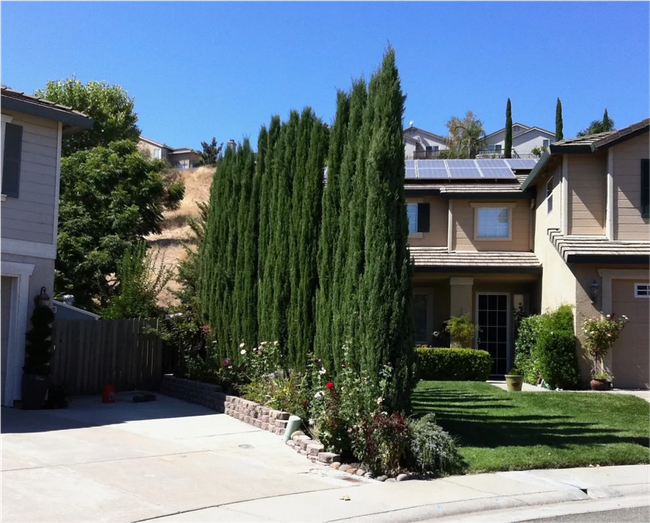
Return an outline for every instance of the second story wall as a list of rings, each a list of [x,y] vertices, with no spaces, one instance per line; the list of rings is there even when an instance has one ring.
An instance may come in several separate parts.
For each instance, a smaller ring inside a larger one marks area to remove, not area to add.
[[[567,155],[568,201],[568,221],[569,227],[568,234],[575,235],[594,235],[601,236],[605,235],[607,190],[606,185],[607,152],[599,152],[592,154],[573,154]]]
[[[641,211],[641,160],[650,158],[650,149],[648,133],[644,134],[621,143],[612,148],[613,157],[614,201],[614,239],[621,240],[650,240],[650,223],[649,218],[643,218]]]
[[[440,196],[430,196],[414,197],[410,196],[406,198],[408,204],[412,204],[429,203],[430,213],[429,232],[413,233],[409,234],[409,245],[413,246],[442,247],[447,247],[448,215],[448,200],[442,200]]]
[[[2,114],[12,117],[11,123],[22,127],[22,142],[20,166],[19,192],[17,198],[8,197],[1,203],[1,238],[50,244],[55,243],[54,233],[55,217],[58,207],[57,173],[59,160],[57,153],[59,124],[55,121],[26,114],[16,111],[3,109]]]

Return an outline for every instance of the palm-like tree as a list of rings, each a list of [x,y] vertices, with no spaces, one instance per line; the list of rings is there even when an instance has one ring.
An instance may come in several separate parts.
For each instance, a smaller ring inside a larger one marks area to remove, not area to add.
[[[465,158],[475,158],[479,151],[486,147],[486,134],[484,130],[482,121],[475,117],[472,111],[468,111],[463,121],[456,117],[452,117],[447,124],[450,135],[450,148],[454,149],[457,153],[458,157]]]

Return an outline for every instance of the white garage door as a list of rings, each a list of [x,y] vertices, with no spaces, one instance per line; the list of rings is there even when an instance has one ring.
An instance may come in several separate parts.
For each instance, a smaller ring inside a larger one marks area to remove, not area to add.
[[[630,320],[612,350],[612,371],[615,377],[614,383],[617,388],[648,388],[650,368],[649,361],[649,335],[648,330],[649,308],[650,299],[647,281],[621,280],[612,280],[612,299],[613,311],[616,316],[626,315]]]

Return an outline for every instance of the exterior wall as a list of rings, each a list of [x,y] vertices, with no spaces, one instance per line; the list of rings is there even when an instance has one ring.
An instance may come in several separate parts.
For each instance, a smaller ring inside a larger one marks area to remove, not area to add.
[[[647,133],[612,147],[613,156],[614,200],[615,211],[614,216],[614,239],[623,240],[650,240],[650,219],[642,217],[640,210],[640,200],[641,196],[640,183],[640,160],[650,158],[650,145],[648,141]]]
[[[463,251],[531,251],[530,241],[532,213],[529,200],[454,200],[453,207],[452,250]],[[501,203],[506,204],[516,204],[511,210],[511,240],[495,240],[475,239],[475,207],[471,207],[472,202],[476,205]]]
[[[434,147],[437,146],[439,150],[445,150],[449,148],[443,141],[424,133],[420,133],[419,131],[411,130],[413,131],[405,130],[404,135],[417,140],[422,144],[423,151],[428,146]],[[415,148],[415,144],[410,140],[405,140],[405,159],[412,159]]]
[[[549,140],[549,144],[554,141],[555,136],[536,129],[526,132],[518,132],[513,125],[513,158],[517,155],[530,155],[533,148],[541,148],[544,144],[544,140]],[[502,130],[487,138],[486,143],[488,147],[491,145],[500,145],[503,151],[505,144],[505,130]]]
[[[568,234],[575,235],[597,235],[601,236],[605,234],[606,206],[606,179],[607,153],[596,153],[594,154],[568,154],[569,226]]]
[[[2,113],[12,116],[12,123],[23,127],[19,198],[6,198],[1,207],[1,238],[31,242],[35,242],[52,245],[55,241],[55,217],[58,212],[58,192],[57,183],[58,161],[58,122],[13,111],[3,109]]]
[[[162,158],[167,158],[169,154],[170,150],[164,147],[159,147],[148,142],[141,139],[138,143],[138,148],[147,156],[154,159],[154,150],[158,148],[162,149]]]
[[[429,232],[417,233],[411,233],[408,240],[410,246],[424,246],[447,247],[448,223],[448,201],[440,199],[440,196],[424,196],[422,197],[407,197],[407,203],[429,203],[430,207],[430,223]]]
[[[172,166],[184,169],[190,168],[199,160],[200,156],[195,153],[189,152],[185,153],[173,153],[168,156],[168,159]]]

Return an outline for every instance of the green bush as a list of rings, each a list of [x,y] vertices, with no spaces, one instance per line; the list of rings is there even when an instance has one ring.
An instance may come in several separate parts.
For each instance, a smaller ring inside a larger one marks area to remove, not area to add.
[[[544,318],[540,315],[534,315],[522,319],[518,331],[518,336],[515,345],[515,366],[521,370],[527,383],[534,384],[538,381],[538,366],[533,358],[533,354]]]
[[[451,336],[451,342],[458,344],[461,346],[471,346],[474,339],[476,328],[474,324],[471,320],[468,315],[462,315],[460,316],[451,316],[449,320],[447,321],[445,329]]]
[[[487,351],[468,349],[432,348],[416,347],[418,373],[419,379],[426,380],[459,381],[486,381],[489,377],[493,360]]]
[[[553,331],[567,331],[574,332],[574,325],[573,310],[570,305],[562,305],[556,310],[544,315],[547,319],[546,327]]]
[[[430,413],[417,420],[409,420],[409,426],[411,433],[411,441],[410,448],[412,465],[418,472],[433,475],[439,475],[460,472],[464,469],[465,464],[458,451],[454,438],[436,423],[434,414]]]
[[[576,353],[576,338],[572,331],[563,330],[555,331],[549,329],[547,325],[544,325],[539,336],[534,354],[541,374],[546,383],[552,388],[571,389],[577,388],[580,381]]]

